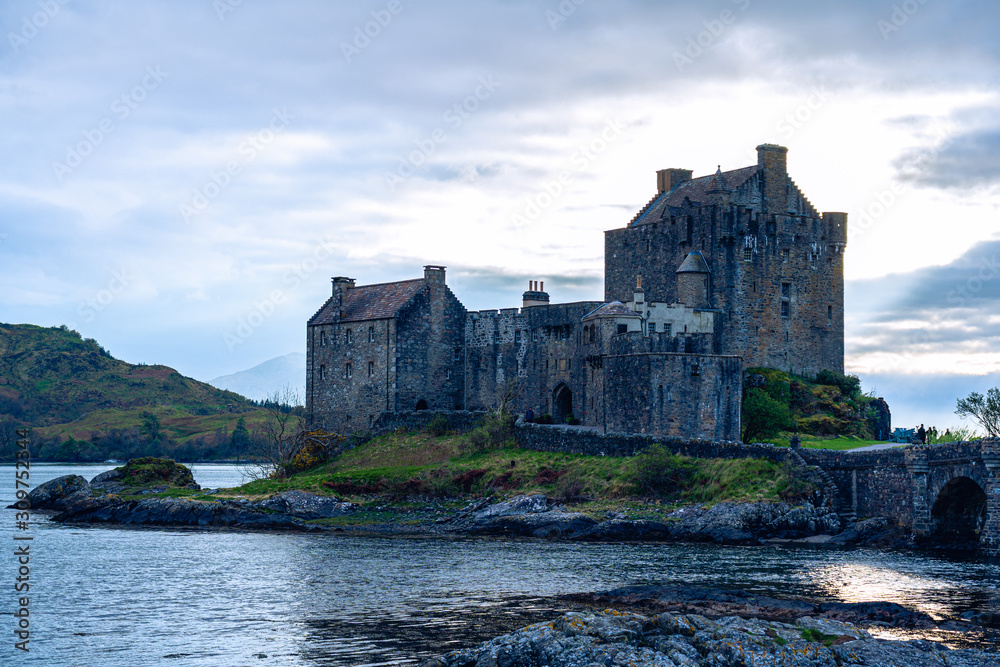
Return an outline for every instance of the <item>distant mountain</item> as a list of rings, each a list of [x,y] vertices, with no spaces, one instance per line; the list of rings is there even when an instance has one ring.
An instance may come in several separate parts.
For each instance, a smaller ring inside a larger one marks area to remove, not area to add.
[[[93,339],[83,339],[79,333],[64,326],[50,328],[27,324],[16,325],[0,323],[0,417],[8,417],[33,426],[42,427],[72,422],[96,411],[110,410],[125,411],[157,406],[176,409],[191,415],[226,414],[254,409],[244,397],[184,376],[173,369],[163,365],[134,365],[114,358]]]
[[[209,382],[213,386],[235,392],[252,399],[263,400],[273,395],[276,391],[281,392],[286,386],[297,392],[300,403],[304,403],[305,395],[306,356],[302,353],[296,352],[271,359],[249,369],[228,375],[217,377]]]

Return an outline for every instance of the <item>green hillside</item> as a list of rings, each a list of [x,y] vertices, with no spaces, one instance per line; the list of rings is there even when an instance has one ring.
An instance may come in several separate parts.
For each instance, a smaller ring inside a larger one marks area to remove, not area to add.
[[[109,409],[125,410],[149,406],[169,406],[197,415],[218,414],[253,407],[245,397],[183,376],[171,368],[160,365],[134,365],[114,358],[93,339],[83,339],[79,333],[64,327],[48,328],[31,325],[0,324],[0,414],[8,414],[33,426],[47,426],[74,421],[96,410]]]
[[[65,326],[49,328],[26,324],[0,324],[0,431],[10,430],[13,425],[31,426],[37,458],[68,460],[93,460],[141,454],[156,455],[178,455],[185,459],[223,457],[235,454],[228,444],[241,416],[250,431],[264,418],[264,412],[245,397],[184,376],[168,366],[131,364],[114,358],[93,339],[85,339]],[[0,449],[7,455],[7,438],[0,432]]]
[[[888,414],[884,403],[861,391],[860,380],[855,376],[823,371],[814,378],[807,378],[768,368],[751,368],[744,371],[743,421],[743,441],[762,440],[786,445],[790,436],[796,431],[805,442],[825,439],[844,440],[844,448],[851,448],[863,442],[880,442],[874,438],[888,429]]]

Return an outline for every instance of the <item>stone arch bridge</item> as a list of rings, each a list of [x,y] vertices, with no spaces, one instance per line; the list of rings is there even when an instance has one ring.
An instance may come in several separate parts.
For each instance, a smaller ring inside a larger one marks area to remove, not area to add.
[[[950,544],[977,542],[988,555],[1000,557],[1000,439],[860,452],[819,450],[798,450],[806,462],[826,470],[837,488],[840,514],[860,518],[883,516],[896,521],[900,527],[911,531],[916,540]]]

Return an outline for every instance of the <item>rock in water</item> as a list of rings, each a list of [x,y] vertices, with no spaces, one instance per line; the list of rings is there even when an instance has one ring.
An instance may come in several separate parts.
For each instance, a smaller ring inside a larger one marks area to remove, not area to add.
[[[552,622],[536,624],[466,650],[454,651],[425,663],[423,667],[495,667],[501,665],[515,667],[593,667],[597,665],[632,665],[638,667],[780,667],[835,667],[842,665],[929,667],[1000,667],[996,654],[973,650],[951,650],[930,641],[900,642],[877,640],[853,625],[824,619],[800,618],[794,624],[728,617],[713,621],[697,615],[666,613],[653,617],[609,610],[602,613],[569,613]]]
[[[336,499],[299,490],[290,490],[256,503],[258,507],[308,520],[337,517],[348,514],[358,507],[353,503],[336,501]]]
[[[86,479],[78,475],[65,475],[41,484],[29,493],[28,498],[31,509],[53,510],[62,511],[77,502],[90,496],[91,491],[90,486]],[[13,509],[17,504],[9,506]]]

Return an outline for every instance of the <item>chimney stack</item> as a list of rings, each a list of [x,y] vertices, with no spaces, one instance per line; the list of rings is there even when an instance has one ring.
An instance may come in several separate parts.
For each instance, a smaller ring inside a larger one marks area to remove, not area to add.
[[[692,180],[693,170],[671,168],[657,171],[657,189],[660,194],[671,191],[675,186],[684,181]]]
[[[758,155],[758,167],[763,172],[764,186],[764,207],[767,212],[778,214],[786,214],[788,196],[787,175],[787,148],[772,144],[763,144],[756,147]]]
[[[446,272],[446,266],[426,265],[424,268],[424,278],[427,282],[445,284]]]
[[[524,292],[522,296],[522,308],[541,305],[548,305],[550,300],[548,294],[544,292],[544,282],[534,281],[529,280],[529,287],[528,291]]]

